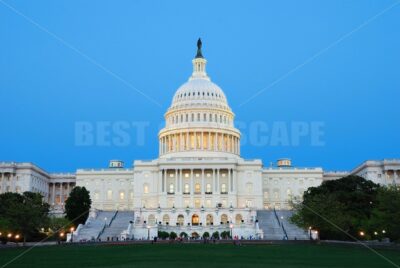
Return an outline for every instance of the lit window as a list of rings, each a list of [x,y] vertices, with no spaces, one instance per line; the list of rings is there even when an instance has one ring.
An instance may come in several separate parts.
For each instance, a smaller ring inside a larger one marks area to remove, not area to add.
[[[107,193],[107,199],[110,200],[112,199],[112,194],[113,196],[112,190],[108,190]]]
[[[184,188],[184,192],[187,193],[189,193],[189,184],[185,184]]]
[[[221,192],[225,192],[223,193],[227,192],[226,189],[227,191],[226,186],[226,185],[224,182],[221,186]]]
[[[148,184],[144,184],[143,190],[144,194],[148,194],[149,193],[149,189]]]
[[[120,191],[119,195],[120,199],[120,200],[124,200],[125,198],[125,192],[124,191]]]
[[[200,184],[196,183],[198,184],[195,184],[195,191],[196,193],[200,193],[201,191],[201,189]]]
[[[206,190],[209,194],[211,191],[211,184],[207,183],[209,184],[206,184]]]
[[[169,191],[170,193],[174,193],[174,184],[171,183],[169,186]]]

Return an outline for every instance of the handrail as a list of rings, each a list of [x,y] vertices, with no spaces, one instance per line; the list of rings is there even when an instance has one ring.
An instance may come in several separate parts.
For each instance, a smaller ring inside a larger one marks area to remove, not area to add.
[[[116,217],[118,213],[118,209],[111,219],[108,225],[109,226],[111,226],[112,223]]]
[[[279,225],[281,225],[281,223],[277,214],[275,207],[274,206],[273,212],[274,210],[274,214]]]
[[[289,240],[289,238],[286,230],[282,222],[281,225],[281,226],[284,232],[286,239]]]
[[[277,213],[275,208],[274,206],[273,212],[274,210],[274,214],[277,220],[279,225],[282,229],[287,240],[289,239],[288,236],[288,235],[285,228],[284,227],[283,222],[280,221]]]
[[[99,239],[102,234],[103,234],[105,229],[107,225],[106,223],[105,223],[102,229],[99,233],[96,239],[97,241]]]

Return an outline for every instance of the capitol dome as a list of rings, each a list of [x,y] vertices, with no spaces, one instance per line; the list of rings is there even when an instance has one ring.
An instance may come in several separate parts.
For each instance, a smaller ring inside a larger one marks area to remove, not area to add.
[[[165,115],[166,125],[159,133],[160,151],[160,157],[210,157],[221,156],[226,157],[239,156],[240,148],[240,133],[234,126],[234,115],[228,104],[227,98],[221,88],[210,80],[206,72],[206,59],[203,57],[201,49],[201,40],[199,39],[198,44],[198,48],[196,56],[193,60],[193,72],[188,81],[178,88],[173,98],[172,103]]]

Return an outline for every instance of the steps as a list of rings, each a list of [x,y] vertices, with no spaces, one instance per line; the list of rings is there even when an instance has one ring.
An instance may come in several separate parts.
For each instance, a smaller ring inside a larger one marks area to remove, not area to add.
[[[134,217],[134,212],[130,211],[117,211],[117,213],[115,217],[112,221],[110,225],[106,227],[100,236],[101,241],[104,241],[121,239],[121,234],[128,229],[128,227],[131,221],[133,222],[135,218]]]
[[[257,211],[257,216],[259,227],[259,228],[263,230],[264,235],[263,239],[268,240],[282,240],[285,238],[285,234],[282,228],[276,218],[274,211],[270,210],[260,210],[262,211]]]
[[[285,210],[276,210],[279,220],[283,226],[286,231],[289,240],[310,240],[308,232],[291,223],[289,219],[293,215],[293,211]]]
[[[98,211],[96,218],[90,218],[86,221],[85,225],[82,226],[77,236],[73,238],[74,242],[89,241],[96,240],[98,236],[104,227],[105,224],[109,224],[112,218],[115,214],[115,211]]]

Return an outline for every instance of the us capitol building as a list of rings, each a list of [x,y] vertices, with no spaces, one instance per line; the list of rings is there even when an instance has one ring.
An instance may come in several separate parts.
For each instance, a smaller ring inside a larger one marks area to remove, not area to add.
[[[308,233],[293,226],[287,219],[290,215],[290,200],[295,197],[300,198],[307,188],[320,185],[323,181],[337,179],[350,174],[355,174],[383,185],[400,184],[400,160],[366,161],[349,172],[328,172],[320,168],[301,168],[293,167],[290,159],[278,159],[276,166],[264,167],[261,160],[247,160],[240,157],[240,143],[241,135],[234,123],[234,114],[222,89],[212,82],[206,71],[207,60],[202,56],[201,43],[199,39],[197,54],[192,61],[193,72],[188,81],[177,90],[165,115],[165,126],[159,133],[159,158],[151,161],[135,160],[132,168],[125,168],[123,161],[111,160],[108,168],[99,170],[89,169],[79,169],[73,174],[50,174],[32,163],[21,163],[7,162],[0,163],[0,193],[32,191],[41,193],[51,206],[53,214],[62,214],[65,201],[74,186],[85,186],[90,192],[92,203],[92,210],[86,224],[79,226],[74,234],[79,240],[103,239],[123,239],[127,237],[141,239],[150,239],[157,236],[157,231],[173,231],[179,234],[184,232],[190,236],[200,236],[205,232],[230,231],[233,236],[272,239],[308,239]]]

